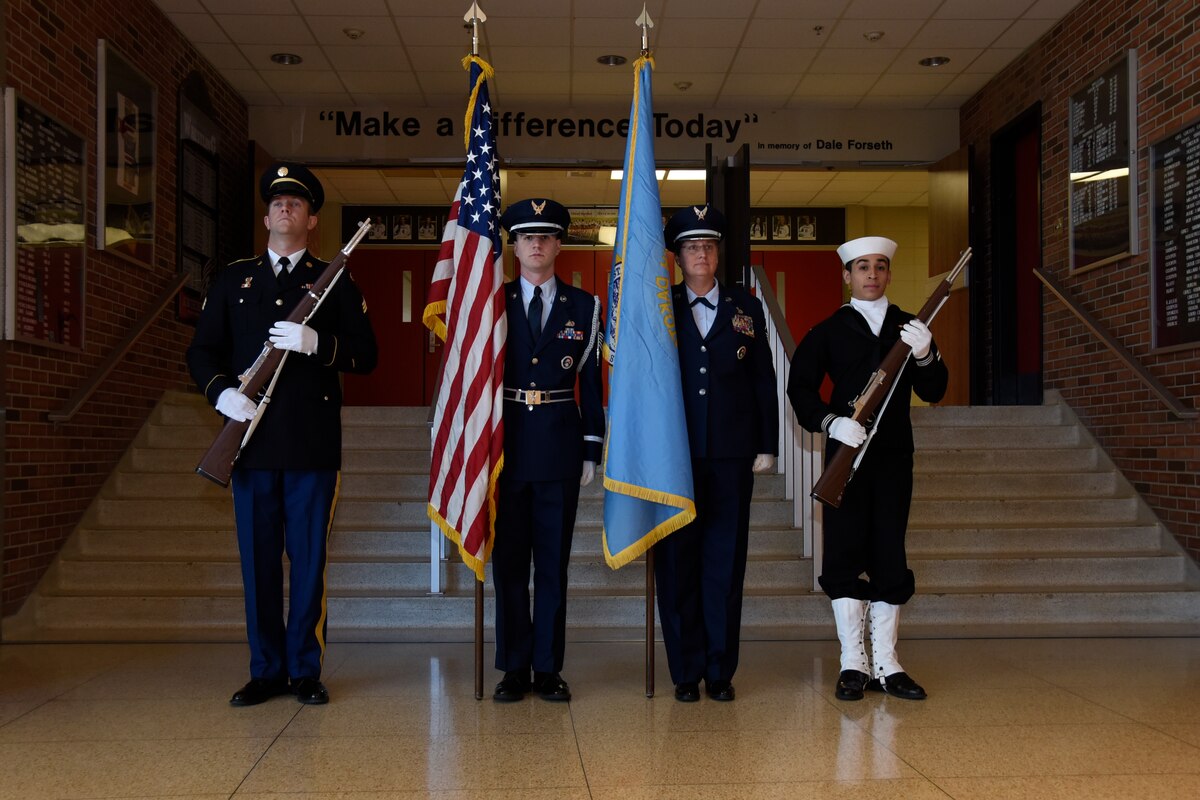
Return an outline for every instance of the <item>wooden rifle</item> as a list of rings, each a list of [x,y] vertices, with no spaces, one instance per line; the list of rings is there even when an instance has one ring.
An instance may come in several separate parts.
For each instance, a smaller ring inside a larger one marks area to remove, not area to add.
[[[239,376],[240,385],[236,391],[257,402],[258,410],[252,420],[242,421],[228,420],[195,469],[198,474],[225,488],[229,485],[234,464],[269,407],[271,395],[289,352],[277,348],[268,340],[252,365]],[[285,319],[303,325],[311,318],[341,275],[350,253],[369,230],[369,218],[359,225],[357,232],[328,265]]]
[[[810,493],[812,497],[833,508],[840,507],[845,489],[866,452],[878,428],[877,422],[884,412],[911,353],[911,347],[902,340],[898,340],[869,379],[865,388],[850,404],[854,411],[850,418],[862,424],[867,430],[866,440],[857,448],[842,442],[824,468],[820,477]],[[952,285],[972,257],[969,246],[962,254],[956,265],[937,287],[915,317],[928,326],[949,297]]]

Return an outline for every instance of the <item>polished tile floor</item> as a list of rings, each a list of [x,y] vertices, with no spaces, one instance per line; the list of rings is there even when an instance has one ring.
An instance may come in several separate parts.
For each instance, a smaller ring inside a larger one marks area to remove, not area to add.
[[[472,648],[468,645],[336,644],[329,649],[324,676],[333,700],[327,707],[305,707],[286,696],[253,708],[231,709],[226,700],[244,679],[246,652],[240,645],[0,645],[0,798],[348,798],[422,798],[512,800],[774,799],[1081,798],[1200,798],[1200,639],[930,640],[901,642],[904,665],[931,693],[924,703],[874,696],[857,703],[838,703],[831,694],[838,661],[834,642],[753,642],[744,644],[735,703],[675,703],[660,648],[657,698],[644,698],[643,650],[638,643],[570,643],[565,674],[576,697],[569,705],[531,699],[509,706],[474,700]],[[488,696],[497,673],[485,672]]]

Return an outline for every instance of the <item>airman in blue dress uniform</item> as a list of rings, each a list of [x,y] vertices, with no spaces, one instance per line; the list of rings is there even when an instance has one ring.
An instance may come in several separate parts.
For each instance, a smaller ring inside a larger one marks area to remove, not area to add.
[[[663,233],[667,246],[674,252],[685,279],[672,290],[680,366],[694,482],[697,519],[655,545],[655,566],[660,621],[677,701],[697,702],[701,678],[710,698],[726,702],[734,699],[733,676],[738,664],[743,584],[747,558],[753,473],[771,470],[778,447],[778,408],[775,377],[761,302],[742,289],[717,283],[718,245],[726,227],[721,211],[708,205],[687,207],[671,217]]]
[[[320,182],[304,165],[279,163],[269,168],[260,179],[260,192],[269,209],[263,221],[269,232],[267,253],[230,264],[213,277],[187,357],[193,380],[220,414],[240,422],[264,415],[235,465],[231,480],[243,581],[250,654],[250,681],[230,699],[233,706],[255,705],[279,694],[292,693],[304,704],[327,703],[328,692],[320,680],[326,633],[326,544],[337,495],[341,454],[341,372],[369,373],[377,362],[377,347],[364,299],[346,270],[315,313],[305,325],[285,320],[328,264],[307,253],[307,235],[315,227],[324,196]],[[261,405],[237,391],[239,374],[255,361],[267,341],[289,352],[268,404]],[[290,561],[290,596],[286,624],[284,619],[282,555],[286,551]]]
[[[568,210],[551,199],[535,198],[512,203],[501,217],[519,264],[519,278],[505,285],[508,327],[504,381],[504,463],[499,482],[492,565],[496,599],[496,668],[505,672],[493,695],[498,702],[520,701],[531,690],[547,701],[569,701],[571,689],[561,676],[565,649],[567,573],[580,486],[590,484],[601,456],[605,425],[599,359],[601,332],[599,299],[554,278],[554,263],[570,223]],[[531,556],[534,569],[533,611],[530,615],[529,577]]]
[[[888,301],[885,293],[891,278],[891,262],[898,245],[885,237],[865,236],[847,242],[837,249],[844,266],[844,282],[851,287],[851,300],[806,334],[793,355],[787,393],[800,423],[809,431],[829,434],[826,461],[844,444],[857,447],[864,443],[867,431],[852,416],[852,403],[895,344],[902,340],[912,348],[911,361],[897,379],[888,403],[875,424],[877,432],[845,490],[840,507],[823,509],[823,564],[819,582],[831,601],[841,648],[840,672],[835,691],[836,699],[852,701],[864,698],[864,689],[880,691],[906,699],[924,699],[927,693],[903,670],[896,655],[899,609],[915,592],[914,575],[907,565],[904,543],[913,487],[913,436],[909,410],[913,392],[927,402],[938,402],[945,394],[949,376],[927,325]],[[827,376],[833,382],[832,395],[827,404],[821,396],[821,385]],[[872,653],[868,658],[864,639],[869,624]]]

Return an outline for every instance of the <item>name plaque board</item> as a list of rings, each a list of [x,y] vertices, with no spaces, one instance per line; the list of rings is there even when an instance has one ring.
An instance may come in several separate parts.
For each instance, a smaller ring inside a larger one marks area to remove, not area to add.
[[[1123,58],[1070,96],[1069,184],[1070,212],[1070,271],[1075,272],[1100,266],[1138,252],[1136,237],[1136,183],[1135,178],[1136,110],[1131,89],[1136,88],[1136,51],[1130,50]]]
[[[1200,344],[1200,121],[1151,146],[1150,152],[1151,254],[1153,348],[1172,349]]]
[[[16,339],[73,348],[83,347],[83,288],[85,259],[86,145],[84,138],[18,97],[15,104],[14,166],[16,251],[15,266],[8,284],[13,299],[11,333]]]

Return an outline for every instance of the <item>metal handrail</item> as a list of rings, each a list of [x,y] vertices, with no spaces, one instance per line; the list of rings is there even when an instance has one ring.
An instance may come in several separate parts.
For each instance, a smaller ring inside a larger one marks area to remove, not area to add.
[[[52,422],[67,422],[74,416],[134,345],[188,281],[191,276],[189,272],[180,272],[164,289],[125,337],[96,368],[91,377],[75,391],[58,411],[48,412],[47,419]]]
[[[1141,381],[1168,409],[1178,419],[1192,419],[1200,417],[1200,411],[1187,406],[1142,365],[1135,355],[1108,334],[1100,322],[1096,319],[1071,295],[1067,289],[1054,278],[1038,269],[1034,269],[1033,274],[1116,356],[1118,360],[1138,377]]]
[[[817,513],[817,502],[811,496],[812,487],[820,475],[823,463],[824,437],[812,434],[799,425],[787,396],[791,357],[796,345],[774,291],[762,266],[754,265],[751,270],[750,287],[763,304],[776,378],[776,391],[783,424],[779,426],[779,446],[778,472],[785,475],[785,498],[793,502],[793,526],[801,529],[803,558],[819,559],[821,540],[821,515]],[[818,589],[815,569],[812,589]]]

